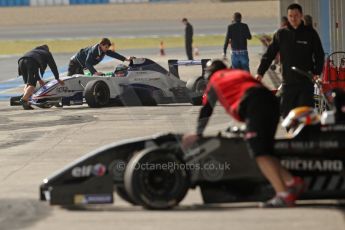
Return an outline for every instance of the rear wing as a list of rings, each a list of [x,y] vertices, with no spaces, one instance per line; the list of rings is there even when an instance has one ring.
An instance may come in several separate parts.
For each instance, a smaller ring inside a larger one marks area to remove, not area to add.
[[[179,78],[180,78],[178,68],[180,66],[188,66],[201,65],[202,69],[202,75],[200,76],[204,76],[204,75],[206,64],[210,59],[192,60],[182,60],[170,59],[172,60],[168,60],[169,72],[175,76]]]

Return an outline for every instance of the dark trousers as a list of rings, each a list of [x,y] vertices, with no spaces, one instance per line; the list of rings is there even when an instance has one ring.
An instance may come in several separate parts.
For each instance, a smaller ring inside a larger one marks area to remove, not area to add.
[[[36,86],[38,80],[40,80],[39,71],[39,67],[37,63],[33,59],[29,58],[24,58],[20,60],[18,64],[18,70],[19,74],[23,76],[23,80],[26,85]]]
[[[84,74],[83,67],[77,62],[79,61],[74,60],[70,60],[68,68],[68,71],[67,76],[71,76],[75,74]]]
[[[314,107],[314,87],[312,83],[308,84],[304,83],[303,84],[289,85],[283,85],[281,97],[281,114],[283,118],[285,118],[291,110],[297,107],[303,106],[307,106]]]
[[[186,52],[188,60],[193,60],[193,54],[192,43],[190,42],[186,42],[185,46],[186,50]]]
[[[241,118],[245,120],[246,126],[246,131],[245,138],[248,145],[251,156],[255,157],[267,155],[272,155],[274,152],[274,139],[278,123],[279,123],[279,102],[275,96],[267,88],[261,87],[253,87],[248,89],[242,99],[239,106],[239,114]]]

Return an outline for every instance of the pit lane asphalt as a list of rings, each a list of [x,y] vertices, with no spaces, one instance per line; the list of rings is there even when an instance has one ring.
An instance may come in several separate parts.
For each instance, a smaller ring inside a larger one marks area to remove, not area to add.
[[[210,229],[261,229],[265,230],[288,229],[339,230],[344,228],[344,206],[330,202],[314,205],[304,204],[296,208],[276,210],[261,210],[256,208],[256,204],[244,204],[202,205],[201,196],[199,190],[191,190],[180,206],[174,210],[162,212],[156,211],[146,211],[139,207],[134,207],[129,205],[116,196],[114,205],[96,205],[86,208],[79,208],[68,210],[57,207],[52,207],[45,203],[38,201],[38,188],[43,179],[72,161],[101,146],[124,139],[150,135],[160,132],[190,132],[194,130],[199,108],[188,104],[168,105],[163,105],[155,107],[113,107],[98,109],[94,109],[84,106],[44,109],[36,109],[32,111],[24,111],[19,107],[9,107],[7,101],[1,101],[0,106],[0,162],[0,229],[33,229],[37,230],[56,229],[81,229],[85,230],[104,229],[187,229],[191,230]],[[214,134],[228,126],[231,121],[222,108],[218,105],[205,133]],[[251,52],[251,67],[253,71],[258,62],[257,54]],[[196,69],[191,72],[186,66],[186,72],[181,72],[184,80],[195,74]],[[160,64],[166,63],[168,57],[156,57]],[[112,63],[111,63],[101,68],[109,71],[112,67]],[[213,56],[217,56],[218,52],[213,51]],[[212,57],[212,52],[204,54]],[[178,54],[177,58],[185,57]],[[229,162],[233,164],[241,162]]]

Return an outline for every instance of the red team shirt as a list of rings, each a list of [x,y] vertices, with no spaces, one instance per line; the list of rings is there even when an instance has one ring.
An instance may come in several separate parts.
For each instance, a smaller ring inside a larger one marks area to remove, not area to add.
[[[239,70],[231,70],[227,69],[225,70],[221,70],[214,73],[209,82],[203,96],[203,105],[205,105],[209,102],[211,104],[215,104],[215,100],[219,100],[221,104],[230,115],[239,121],[243,121],[238,113],[239,105],[243,96],[248,89],[254,87],[258,86],[262,86],[262,84],[251,76],[251,74],[245,71]],[[210,93],[213,89],[216,93],[216,98],[212,97],[212,93]]]

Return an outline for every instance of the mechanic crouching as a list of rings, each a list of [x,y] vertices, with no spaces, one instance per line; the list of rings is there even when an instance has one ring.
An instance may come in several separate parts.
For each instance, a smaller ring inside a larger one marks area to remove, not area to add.
[[[24,93],[20,101],[20,102],[25,110],[31,110],[33,109],[28,101],[34,92],[37,82],[37,80],[42,87],[45,83],[41,78],[40,73],[42,77],[48,65],[49,66],[54,75],[55,79],[62,85],[64,85],[63,81],[59,79],[59,73],[54,59],[47,45],[43,45],[37,47],[30,51],[24,54],[18,61],[18,74],[23,76],[23,79],[25,84],[24,89]]]
[[[68,68],[68,76],[71,76],[75,74],[84,74],[84,69],[88,69],[92,75],[96,75],[101,76],[105,74],[97,71],[94,66],[101,62],[106,55],[119,60],[124,61],[129,61],[133,58],[127,58],[111,50],[110,51],[111,41],[107,38],[102,38],[99,44],[89,47],[82,49],[76,54],[71,58]]]
[[[182,142],[184,148],[190,147],[202,134],[211,116],[217,101],[221,104],[232,117],[239,121],[245,122],[246,126],[245,139],[248,145],[250,153],[255,159],[261,171],[273,187],[276,193],[275,197],[260,205],[262,207],[289,207],[294,206],[295,201],[303,191],[304,187],[304,183],[302,179],[298,177],[293,177],[280,163],[273,155],[274,149],[274,138],[279,120],[279,104],[273,93],[256,80],[247,71],[228,69],[226,64],[221,60],[208,61],[205,71],[208,78],[208,83],[203,100],[203,106],[200,111],[198,121],[197,130],[195,134],[188,134],[184,135]]]

